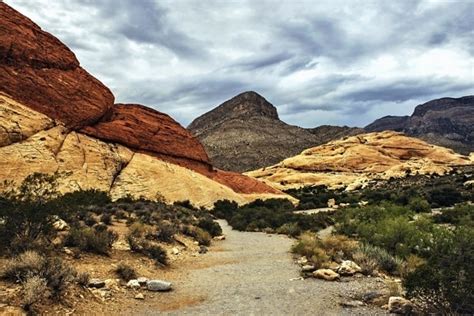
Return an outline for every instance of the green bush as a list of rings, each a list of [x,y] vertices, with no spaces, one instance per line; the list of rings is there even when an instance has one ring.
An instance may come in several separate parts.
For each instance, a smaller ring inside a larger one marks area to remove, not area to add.
[[[361,244],[359,247],[359,252],[365,256],[368,260],[372,260],[376,263],[377,267],[386,272],[390,274],[398,275],[401,269],[402,260],[395,257],[382,248],[370,245],[371,244]]]
[[[409,200],[408,206],[411,210],[417,213],[425,212],[429,212],[431,209],[430,205],[428,201],[420,197],[416,197]]]
[[[112,215],[109,213],[106,213],[102,214],[100,218],[100,222],[101,222],[107,225],[111,225],[112,223]]]
[[[56,189],[58,175],[47,175],[35,173],[27,177],[18,189],[6,193],[0,200],[0,255],[20,253],[30,249],[41,249],[48,248],[52,245],[51,240],[56,236],[56,232],[53,227],[56,216],[61,214],[62,209],[55,199],[58,195]]]
[[[418,268],[413,272],[408,274],[403,282],[409,296],[422,303],[424,307],[425,312],[446,314],[450,313],[467,314],[472,314],[474,310],[474,229],[471,227],[461,227],[452,231],[448,230],[444,230],[434,237],[433,243],[429,251],[425,253],[426,264]]]
[[[455,206],[451,209],[444,209],[441,214],[434,216],[434,221],[437,223],[451,224],[459,226],[469,226],[474,227],[474,205],[468,204],[463,204]]]
[[[156,228],[155,237],[158,241],[161,241],[166,243],[170,243],[174,241],[174,235],[176,234],[177,230],[173,224],[165,222],[161,222]]]

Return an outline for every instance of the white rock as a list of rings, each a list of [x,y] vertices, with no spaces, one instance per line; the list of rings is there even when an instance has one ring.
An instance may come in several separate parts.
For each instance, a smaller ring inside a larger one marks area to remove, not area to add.
[[[174,255],[178,255],[180,252],[178,248],[174,247],[173,247],[171,251],[172,254]]]
[[[341,275],[346,276],[350,276],[354,275],[354,274],[362,271],[362,270],[355,262],[348,260],[346,260],[342,262],[337,270],[337,272]]]
[[[390,313],[401,314],[410,314],[412,311],[414,306],[413,305],[410,301],[401,297],[396,297],[394,296],[389,298],[388,308]]]
[[[166,281],[158,280],[149,280],[147,283],[147,289],[150,291],[167,291],[171,290],[172,284],[172,283]]]
[[[137,279],[133,279],[129,281],[128,282],[126,286],[129,288],[136,289],[140,288],[140,284],[138,280]]]
[[[316,278],[325,280],[329,281],[333,281],[336,280],[340,278],[340,275],[332,270],[328,269],[319,269],[313,272],[313,276]]]

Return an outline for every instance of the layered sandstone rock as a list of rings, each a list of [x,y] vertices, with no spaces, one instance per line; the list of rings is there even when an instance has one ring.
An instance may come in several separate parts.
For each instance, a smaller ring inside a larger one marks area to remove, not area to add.
[[[283,198],[290,197],[254,179],[238,174],[224,172],[213,168],[203,147],[189,132],[167,115],[140,105],[113,104],[114,97],[107,88],[81,68],[73,53],[53,36],[43,31],[35,24],[5,4],[0,4],[0,190],[8,190],[18,185],[29,175],[36,172],[52,174],[59,171],[59,191],[64,193],[84,189],[96,189],[109,192],[114,199],[128,195],[153,199],[162,199],[168,202],[187,200],[198,206],[211,207],[215,201],[222,199],[233,200],[241,204],[260,198]]]
[[[257,178],[278,189],[286,189],[312,185],[326,185],[331,188],[344,188],[353,189],[363,186],[373,179],[388,179],[392,177],[403,177],[409,174],[443,174],[449,171],[456,165],[467,165],[472,163],[468,157],[455,153],[450,149],[428,144],[421,140],[405,136],[401,133],[387,131],[385,132],[373,133],[358,135],[327,143],[327,144],[305,150],[299,155],[284,160],[278,164],[247,173],[247,175]]]

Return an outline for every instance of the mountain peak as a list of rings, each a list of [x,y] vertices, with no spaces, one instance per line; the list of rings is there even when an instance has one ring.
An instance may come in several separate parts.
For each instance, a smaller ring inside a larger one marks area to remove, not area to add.
[[[191,130],[197,135],[206,130],[211,126],[216,126],[221,124],[226,121],[237,119],[241,119],[244,120],[256,117],[262,118],[263,117],[275,120],[280,120],[276,108],[262,96],[256,92],[252,91],[246,91],[226,101],[210,111],[195,119],[187,128]]]

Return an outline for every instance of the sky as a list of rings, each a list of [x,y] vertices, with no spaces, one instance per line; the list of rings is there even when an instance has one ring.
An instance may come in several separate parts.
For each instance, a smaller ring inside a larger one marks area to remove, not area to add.
[[[416,105],[441,97],[457,97],[474,94],[474,0],[382,0],[378,1],[336,0],[271,0],[155,0],[4,0],[65,43],[76,55],[83,67],[109,87],[119,103],[140,103],[169,114],[185,126],[195,118],[234,96],[248,90],[256,91],[277,107],[281,119],[288,123],[304,127],[313,127],[325,124],[357,126],[364,126],[385,115],[410,115]]]

